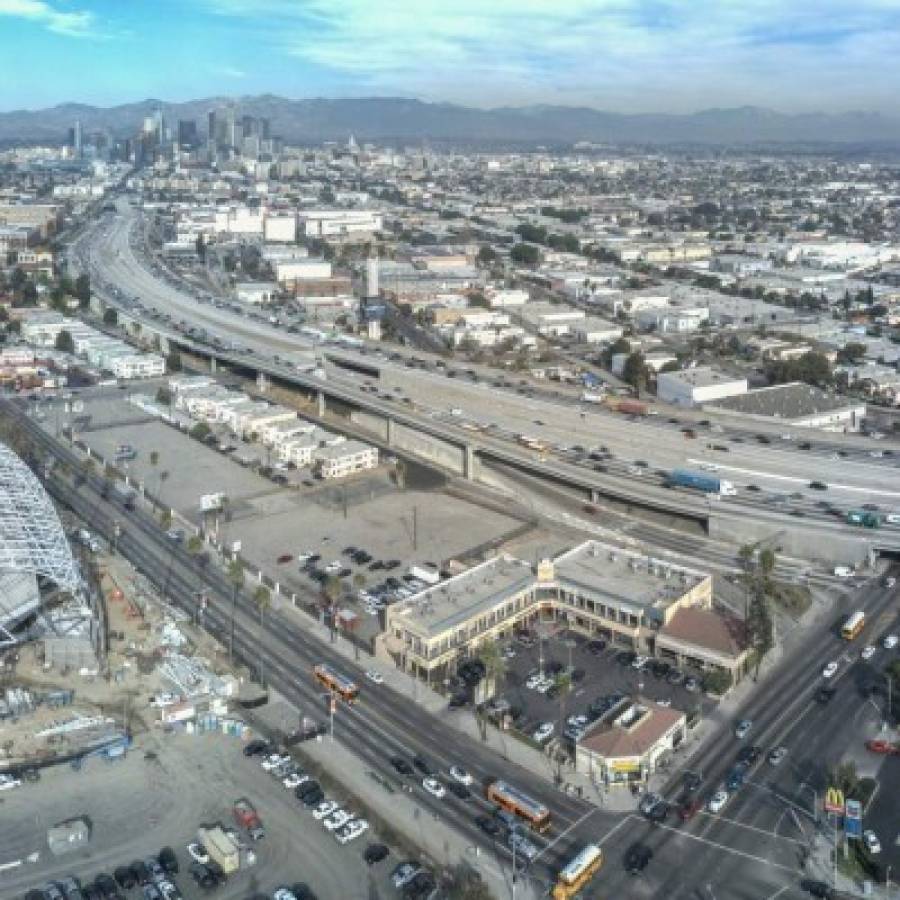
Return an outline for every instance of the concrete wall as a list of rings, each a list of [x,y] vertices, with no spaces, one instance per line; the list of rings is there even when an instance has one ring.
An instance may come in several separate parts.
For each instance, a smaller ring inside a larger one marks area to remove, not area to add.
[[[456,474],[464,475],[464,450],[453,444],[445,442],[395,422],[392,427],[392,439],[389,446],[418,456]],[[387,418],[363,411],[353,410],[350,417],[353,423],[369,431],[383,442],[388,443],[387,426]]]
[[[786,554],[824,563],[830,567],[844,564],[857,565],[866,561],[873,542],[871,534],[848,532],[804,525],[785,525],[761,521],[750,516],[741,517],[732,515],[714,514],[709,519],[709,533],[711,538],[727,541],[738,545],[771,539]]]

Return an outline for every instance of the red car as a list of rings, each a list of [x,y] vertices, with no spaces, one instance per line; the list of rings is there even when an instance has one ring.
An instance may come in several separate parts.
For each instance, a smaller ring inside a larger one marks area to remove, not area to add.
[[[900,745],[881,739],[873,739],[866,742],[866,748],[871,752],[882,754],[896,755],[900,755]]]
[[[292,554],[283,554],[278,556],[276,560],[277,564],[286,564],[291,562],[293,558]]]
[[[678,810],[678,815],[682,822],[686,822],[692,819],[703,807],[703,801],[699,798],[693,798],[682,803]]]

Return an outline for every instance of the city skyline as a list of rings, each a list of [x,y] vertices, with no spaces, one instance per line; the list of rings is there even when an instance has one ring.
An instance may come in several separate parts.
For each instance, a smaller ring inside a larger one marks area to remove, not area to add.
[[[764,106],[787,112],[868,110],[892,113],[892,96],[900,82],[900,10],[886,0],[794,2],[786,10],[770,0],[742,3],[739,9],[679,0],[565,0],[550,6],[542,0],[502,0],[486,5],[464,0],[449,11],[438,2],[371,4],[350,0],[334,5],[317,0],[171,0],[128,9],[107,0],[0,0],[0,15],[7,52],[0,64],[0,110],[34,109],[73,101],[106,106],[152,97],[176,103],[196,96],[270,94],[299,97],[405,96],[485,108],[545,104],[588,107],[619,112],[689,112],[712,107]],[[29,76],[36,59],[45,60],[39,80]]]

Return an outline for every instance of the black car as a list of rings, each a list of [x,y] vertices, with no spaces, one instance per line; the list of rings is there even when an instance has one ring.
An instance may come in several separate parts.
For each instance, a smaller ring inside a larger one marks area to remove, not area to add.
[[[245,757],[249,757],[266,754],[271,752],[271,743],[262,739],[256,739],[249,742],[243,749],[243,754]]]
[[[364,861],[371,866],[386,859],[390,852],[387,846],[383,844],[374,843],[367,846],[363,854]]]
[[[664,822],[668,816],[670,811],[670,806],[664,799],[654,805],[647,813],[646,816],[651,822],[658,823]]]
[[[587,647],[588,652],[594,655],[599,655],[603,653],[607,645],[605,641],[597,639],[588,642]]]
[[[479,816],[474,820],[476,825],[489,836],[496,837],[501,833],[501,825],[495,818],[486,815]]]
[[[214,877],[217,884],[223,884],[227,879],[226,874],[219,863],[212,859],[208,859],[210,860],[206,863],[206,867]]]
[[[113,876],[119,887],[125,890],[131,890],[137,883],[130,868],[125,866],[120,866],[114,871]]]
[[[751,745],[743,748],[738,755],[738,763],[748,766],[752,766],[759,760],[761,753],[761,748],[755,745]]]
[[[683,785],[684,791],[688,794],[695,792],[700,786],[702,782],[702,779],[700,775],[694,772],[686,772],[683,777]]]
[[[640,874],[647,866],[651,860],[654,852],[647,846],[639,843],[631,846],[627,851],[625,857],[625,867],[627,872],[632,875]]]
[[[448,704],[448,709],[456,709],[463,708],[468,702],[468,696],[465,694],[454,694],[451,698]]]
[[[208,889],[215,887],[217,883],[217,878],[209,868],[205,865],[196,861],[191,863],[189,870],[191,876],[198,885],[203,888]]]
[[[168,875],[176,875],[179,871],[179,864],[176,856],[171,847],[163,847],[158,855],[158,859],[161,866]]]
[[[303,883],[293,883],[290,888],[291,892],[297,900],[317,900],[317,896],[307,884]]]
[[[446,790],[448,791],[460,800],[469,800],[472,794],[464,784],[454,781],[448,781],[445,785]]]
[[[294,794],[297,799],[303,800],[307,795],[320,788],[319,783],[314,780],[309,780],[297,786],[294,790]]]
[[[616,662],[621,665],[625,666],[629,666],[633,663],[637,656],[637,654],[632,651],[622,651],[616,655]]]
[[[409,777],[415,775],[415,771],[411,765],[406,760],[399,756],[395,756],[390,759],[391,764],[397,772],[398,774]]]
[[[149,869],[143,861],[139,860],[133,862],[130,866],[131,871],[136,883],[141,885],[150,883],[152,880],[152,875]]]
[[[816,691],[815,698],[818,703],[824,705],[830,702],[837,692],[837,689],[833,687],[827,687],[823,686]]]
[[[416,755],[413,760],[413,764],[424,776],[432,776],[436,773],[432,767],[425,758],[420,755]]]
[[[106,900],[121,900],[121,895],[113,878],[109,875],[105,873],[101,873],[96,878],[94,883],[105,899]]]
[[[823,900],[830,900],[834,895],[831,887],[825,882],[808,879],[804,879],[800,884],[801,889],[805,891],[815,898],[823,898]]]
[[[303,805],[307,808],[313,808],[323,801],[325,798],[325,794],[320,786],[316,785],[313,790],[307,793],[302,799]]]

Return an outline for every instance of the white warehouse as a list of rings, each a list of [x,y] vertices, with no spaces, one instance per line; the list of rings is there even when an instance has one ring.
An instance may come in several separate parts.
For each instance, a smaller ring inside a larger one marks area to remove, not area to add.
[[[659,400],[687,407],[699,405],[711,401],[746,393],[748,389],[747,379],[731,376],[708,367],[690,369],[670,372],[660,372],[657,377],[657,396]]]

